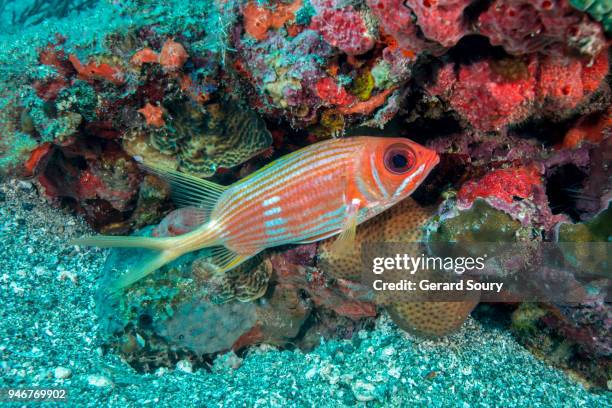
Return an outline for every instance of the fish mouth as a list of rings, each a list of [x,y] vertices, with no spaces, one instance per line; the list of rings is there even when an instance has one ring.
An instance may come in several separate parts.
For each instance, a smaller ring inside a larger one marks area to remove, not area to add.
[[[427,166],[430,170],[434,168],[440,162],[440,158],[439,154],[436,153],[438,152],[432,151],[432,155],[431,156],[427,162]]]

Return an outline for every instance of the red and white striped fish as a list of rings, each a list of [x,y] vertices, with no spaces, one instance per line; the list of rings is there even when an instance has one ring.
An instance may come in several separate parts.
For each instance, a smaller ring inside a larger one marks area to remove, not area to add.
[[[216,247],[217,264],[222,272],[233,268],[267,248],[282,245],[314,242],[339,234],[338,251],[352,244],[357,225],[389,208],[412,193],[440,160],[435,152],[405,138],[384,138],[364,136],[329,140],[311,145],[280,158],[247,177],[227,187],[173,170],[144,166],[171,182],[177,203],[199,207],[202,212],[202,225],[189,233],[167,238],[102,236],[78,238],[74,244],[104,247],[140,247],[160,251],[155,257],[120,277],[114,287],[121,288],[131,284],[185,253],[208,247]]]

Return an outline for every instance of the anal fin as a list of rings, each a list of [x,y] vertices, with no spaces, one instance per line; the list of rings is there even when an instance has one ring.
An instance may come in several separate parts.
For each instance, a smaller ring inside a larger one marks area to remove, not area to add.
[[[258,253],[247,255],[239,254],[224,247],[220,246],[213,248],[213,263],[219,268],[216,272],[220,274],[224,273],[238,266],[251,258]]]

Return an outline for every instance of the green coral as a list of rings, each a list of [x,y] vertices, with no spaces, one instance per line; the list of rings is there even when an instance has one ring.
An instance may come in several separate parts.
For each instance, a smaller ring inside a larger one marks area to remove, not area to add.
[[[302,7],[296,12],[295,17],[295,23],[302,25],[309,25],[312,17],[316,14],[316,10],[314,8],[311,4],[309,0],[304,0]]]
[[[505,212],[495,209],[483,200],[477,199],[470,209],[458,211],[454,199],[447,201],[444,205],[448,212],[434,218],[426,228],[426,236],[431,250],[441,256],[469,257],[477,257],[485,255],[496,265],[498,276],[507,276],[517,273],[535,260],[536,250],[541,240],[541,235],[540,231],[529,226],[524,226]],[[454,242],[458,245],[448,245]],[[503,243],[513,243],[507,246]]]
[[[586,222],[575,224],[562,224],[559,228],[559,233],[558,237],[560,242],[612,242],[612,203],[607,209],[592,219]]]
[[[511,326],[513,331],[520,337],[532,337],[540,330],[538,325],[541,318],[547,315],[547,311],[540,307],[538,304],[525,302],[520,305],[513,313],[511,319]]]
[[[459,213],[455,216],[441,220],[434,231],[430,235],[430,240],[440,242],[514,242],[521,239],[530,237],[532,234],[531,228],[524,227],[517,221],[513,219],[507,214],[493,208],[488,204],[482,200],[476,200],[470,209]]]
[[[612,242],[612,203],[607,209],[589,221],[575,224],[561,224],[558,229],[558,242],[565,258],[569,262],[580,271],[588,272],[597,274],[603,271],[609,271],[611,262],[609,251],[609,243]]]
[[[373,90],[375,86],[375,81],[373,76],[370,71],[366,69],[356,77],[350,92],[363,102],[369,99]]]
[[[612,32],[612,2],[609,0],[570,0],[570,4],[576,8],[587,13],[597,21],[601,22],[606,32]]]

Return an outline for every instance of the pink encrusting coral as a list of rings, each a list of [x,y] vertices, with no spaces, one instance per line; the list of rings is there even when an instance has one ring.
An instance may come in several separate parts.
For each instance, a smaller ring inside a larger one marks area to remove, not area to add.
[[[416,54],[426,51],[433,52],[439,54],[443,53],[444,49],[441,45],[435,43],[424,38],[420,32],[420,28],[415,21],[412,10],[404,5],[406,3],[402,0],[368,0],[367,4],[378,19],[385,32],[393,37],[401,47],[412,51]]]
[[[324,39],[331,45],[338,48],[348,55],[360,55],[370,50],[374,46],[375,40],[366,23],[362,11],[361,13],[356,10],[350,5],[343,8],[337,9],[334,0],[321,0],[314,3],[318,13],[312,19],[310,27],[320,32]]]
[[[484,11],[478,12],[483,3],[473,0],[368,0],[368,4],[386,32],[395,37],[398,43],[417,52],[428,51],[436,53],[444,53],[444,47],[452,47],[468,34],[479,34],[487,37],[492,45],[501,45],[509,54],[520,55],[538,52],[554,55],[568,55],[575,51],[591,57],[598,55],[606,46],[606,40],[601,25],[571,6],[567,0],[496,0],[490,3]],[[469,12],[471,6],[475,11]]]
[[[466,8],[475,2],[472,0],[406,0],[401,3],[405,8],[409,7],[416,16],[417,23],[426,38],[436,41],[445,47],[451,47],[458,43],[461,38],[471,32],[468,20],[464,13]]]
[[[329,77],[326,77],[319,80],[315,85],[317,94],[321,99],[325,103],[342,106],[354,104],[357,100],[354,96],[348,93],[342,86],[338,85],[334,79]]]
[[[576,107],[580,102],[584,96],[584,91],[581,78],[582,65],[579,60],[553,57],[546,57],[541,61],[540,68],[540,80],[538,86],[538,94],[540,99],[544,102],[552,109],[566,109]]]
[[[486,11],[479,15],[477,25],[479,33],[489,38],[491,44],[503,46],[506,51],[514,55],[540,52],[553,55],[566,54],[573,50],[592,57],[598,55],[606,46],[606,42],[601,25],[572,7],[567,0],[494,0]]]
[[[532,104],[535,98],[536,73],[537,63],[533,59],[515,62],[517,67],[512,75],[497,69],[496,61],[483,61],[460,67],[456,82],[451,92],[450,103],[455,110],[477,129],[488,130],[498,129],[507,124],[516,122],[524,119],[529,115]]]
[[[539,112],[546,112],[563,117],[589,98],[602,84],[608,72],[608,60],[605,52],[596,57],[592,63],[587,60],[567,57],[540,56],[536,54],[522,57],[498,59],[492,58],[457,67],[451,63],[445,65],[438,70],[435,82],[426,86],[429,94],[438,96],[447,101],[452,109],[476,129],[486,131],[498,130],[510,125],[518,123]]]
[[[504,212],[525,226],[531,226],[549,230],[559,222],[568,220],[564,214],[553,214],[548,202],[544,181],[545,166],[535,162],[522,165],[515,165],[505,168],[492,170],[479,179],[466,182],[462,185],[457,194],[457,208],[461,210],[471,208],[477,199],[484,199],[491,207]]]
[[[503,169],[493,170],[477,181],[469,181],[462,186],[457,195],[459,205],[463,207],[470,207],[476,198],[495,198],[505,202],[510,203],[516,200],[526,199],[532,197],[534,193],[534,189],[542,185],[543,181],[540,172],[536,166],[532,165],[531,166],[513,167]]]
[[[568,58],[545,57],[541,60],[539,77],[538,96],[548,110],[569,109],[574,108],[590,94],[599,88],[608,72],[609,67],[606,52],[602,52],[591,62]]]

